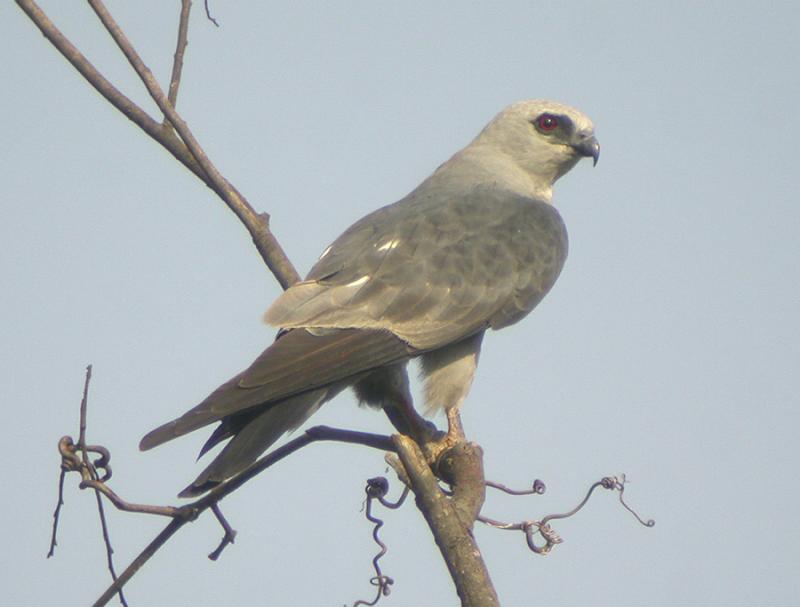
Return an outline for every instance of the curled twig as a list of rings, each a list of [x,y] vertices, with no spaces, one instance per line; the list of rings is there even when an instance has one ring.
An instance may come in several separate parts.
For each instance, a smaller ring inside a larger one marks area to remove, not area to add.
[[[623,497],[624,489],[626,482],[625,474],[621,474],[620,479],[616,481],[618,486],[618,494],[619,500],[623,507],[627,510],[644,526],[648,527],[652,527],[656,524],[654,519],[647,519],[646,521],[625,502]]]
[[[61,458],[61,471],[59,479],[58,502],[53,515],[53,527],[48,558],[54,555],[54,551],[57,544],[57,531],[61,508],[64,504],[63,495],[64,480],[67,472],[75,471],[81,475],[81,488],[88,487],[94,488],[102,535],[106,549],[107,564],[112,580],[116,582],[117,576],[113,561],[113,549],[99,487],[111,477],[110,452],[103,446],[86,444],[86,436],[89,386],[92,375],[92,365],[87,365],[80,408],[79,437],[77,445],[70,436],[64,436],[59,440],[58,447]],[[122,606],[127,607],[127,603],[121,588],[117,592]],[[92,461],[88,458],[90,453],[99,454],[98,458]],[[98,469],[103,471],[102,476],[98,473]]]
[[[539,479],[535,479],[532,485],[531,489],[517,490],[512,489],[503,484],[491,481],[485,481],[486,486],[503,491],[508,494],[517,496],[528,495],[539,495],[544,494],[546,490],[546,486],[543,481]]]
[[[76,444],[70,436],[64,436],[59,440],[58,447],[61,457],[61,474],[59,482],[59,500],[53,515],[54,519],[49,556],[54,553],[60,510],[63,503],[63,482],[67,471],[80,473],[81,481],[79,487],[93,489],[98,497],[102,493],[118,510],[165,516],[172,519],[162,532],[149,544],[118,577],[115,573],[111,559],[112,549],[101,505],[99,509],[110,570],[114,581],[94,605],[105,605],[149,559],[173,535],[185,524],[197,519],[204,510],[211,508],[226,533],[218,546],[208,557],[216,559],[226,545],[233,543],[236,534],[217,507],[217,503],[227,495],[261,472],[290,454],[310,444],[321,441],[335,441],[362,445],[385,451],[394,449],[391,439],[386,436],[319,426],[308,429],[300,436],[267,454],[242,473],[223,483],[194,502],[180,507],[139,504],[128,502],[119,497],[105,482],[111,475],[109,463],[111,456],[109,450],[99,445]],[[81,440],[85,441],[87,389],[85,389],[81,409]],[[88,456],[91,452],[100,456],[92,462]],[[380,498],[381,503],[392,508],[392,503]],[[104,471],[102,477],[97,473],[97,467]],[[87,386],[90,374],[87,369]]]
[[[384,451],[393,449],[393,443],[389,437],[373,434],[339,429],[322,426],[316,426],[308,429],[301,435],[263,456],[247,470],[219,485],[195,501],[180,507],[135,504],[124,501],[105,484],[98,481],[82,481],[81,487],[92,487],[105,494],[119,510],[167,516],[173,518],[155,539],[151,541],[106,590],[95,603],[96,606],[105,605],[127,582],[183,525],[196,519],[205,510],[211,508],[221,500],[251,479],[287,456],[313,443],[324,441],[333,441],[364,445]],[[232,540],[233,530],[226,529],[226,535],[217,549],[210,554],[216,554]],[[61,440],[71,442],[68,436]]]
[[[568,512],[548,515],[538,521],[524,521],[517,523],[507,523],[479,515],[476,519],[487,525],[498,529],[524,531],[528,547],[537,554],[545,555],[549,553],[555,545],[563,542],[562,538],[551,528],[549,521],[568,518],[574,515],[584,507],[597,487],[618,491],[620,503],[643,525],[650,528],[656,524],[653,519],[643,520],[623,499],[624,486],[626,482],[624,473],[618,477],[605,477],[591,485],[585,496],[578,505]],[[546,542],[542,545],[536,544],[535,537],[538,533]],[[519,495],[533,492],[516,492],[508,490],[508,494]],[[503,490],[503,488],[487,482],[487,485]]]
[[[86,444],[86,434],[88,410],[88,391],[92,373],[92,365],[87,365],[82,399],[80,407],[79,440],[77,449],[81,454],[81,475],[84,480],[98,481],[102,483],[111,478],[112,474],[110,463],[111,453],[102,446]],[[113,583],[118,579],[113,560],[113,548],[100,492],[95,488],[95,496],[104,544],[106,548],[107,566]],[[117,593],[122,607],[127,607],[127,602],[121,587]],[[89,453],[98,453],[100,457],[91,462],[89,460]],[[98,473],[98,467],[103,470],[102,478]]]
[[[373,567],[376,575],[370,579],[370,583],[377,587],[376,597],[371,601],[359,600],[354,603],[353,607],[357,607],[361,605],[374,606],[382,596],[388,596],[391,591],[391,586],[394,582],[393,578],[383,575],[379,562],[386,553],[388,549],[386,545],[379,537],[379,531],[385,522],[372,514],[372,502],[377,499],[383,506],[392,509],[397,509],[403,504],[409,492],[407,485],[397,501],[393,502],[386,499],[386,495],[388,491],[388,480],[384,477],[376,477],[368,480],[365,489],[367,496],[365,506],[365,517],[374,524],[372,535],[373,539],[380,549],[378,553],[372,560]]]
[[[628,506],[622,499],[622,495],[626,481],[624,473],[618,477],[605,477],[591,486],[583,500],[573,509],[565,513],[548,515],[542,519],[542,524],[546,524],[551,520],[564,519],[572,516],[582,509],[588,501],[593,493],[599,486],[609,490],[615,490],[619,491],[620,501],[625,508],[632,513],[641,524],[648,527],[655,526],[655,521],[652,519],[645,521]]]
[[[541,555],[548,555],[555,545],[564,542],[561,538],[548,524],[534,521],[530,521],[525,523],[522,528],[525,533],[527,545],[534,552]],[[533,539],[538,532],[545,540],[545,544],[541,546],[537,545]]]

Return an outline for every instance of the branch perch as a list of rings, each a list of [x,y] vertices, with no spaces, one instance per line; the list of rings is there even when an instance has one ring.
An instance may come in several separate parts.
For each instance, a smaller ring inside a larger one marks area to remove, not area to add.
[[[292,453],[312,443],[323,441],[331,441],[362,445],[386,451],[394,449],[391,439],[385,436],[339,429],[323,426],[317,426],[307,430],[295,439],[262,457],[252,466],[237,476],[221,484],[199,499],[189,504],[179,507],[140,506],[122,502],[126,507],[120,508],[127,511],[173,516],[173,520],[141,552],[108,588],[94,604],[97,607],[105,605],[150,558],[179,530],[187,523],[195,520],[206,509],[215,508],[219,502],[249,480]],[[223,525],[225,536],[219,546],[210,556],[218,556],[222,548],[232,541],[234,533],[226,521]],[[114,506],[120,507],[115,501]]]
[[[476,516],[464,513],[473,512],[477,500],[473,493],[483,494],[484,486],[480,448],[475,448],[472,454],[464,450],[462,456],[473,461],[454,468],[456,475],[452,480],[453,496],[449,497],[445,495],[417,443],[405,436],[395,435],[393,439],[397,452],[407,474],[418,507],[426,519],[449,570],[463,607],[492,607],[500,604],[481,554],[471,530]],[[478,476],[475,469],[480,468],[480,489],[473,486]],[[462,477],[457,474],[469,471]]]

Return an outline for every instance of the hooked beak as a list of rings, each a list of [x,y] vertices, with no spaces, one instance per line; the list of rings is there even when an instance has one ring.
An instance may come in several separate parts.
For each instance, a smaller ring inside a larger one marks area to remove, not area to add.
[[[572,146],[578,153],[585,157],[593,157],[593,166],[596,166],[599,158],[600,150],[600,144],[594,136],[585,136],[576,141]]]

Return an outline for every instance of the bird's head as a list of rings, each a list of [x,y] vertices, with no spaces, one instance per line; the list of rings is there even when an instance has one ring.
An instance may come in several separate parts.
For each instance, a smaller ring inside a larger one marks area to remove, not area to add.
[[[489,148],[493,154],[501,154],[521,169],[541,188],[550,189],[555,181],[569,171],[582,157],[591,157],[597,164],[600,149],[591,120],[581,112],[569,106],[557,102],[545,100],[527,100],[509,106],[496,116],[477,137],[472,144],[482,148]]]

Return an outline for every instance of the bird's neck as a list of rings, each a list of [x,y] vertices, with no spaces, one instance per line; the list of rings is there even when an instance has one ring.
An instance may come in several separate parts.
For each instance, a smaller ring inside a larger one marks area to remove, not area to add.
[[[492,184],[499,189],[550,203],[552,196],[552,182],[547,179],[541,179],[527,171],[508,155],[475,142],[456,154],[449,160],[440,166],[420,187],[446,187],[448,191],[469,191],[480,185]]]

